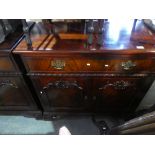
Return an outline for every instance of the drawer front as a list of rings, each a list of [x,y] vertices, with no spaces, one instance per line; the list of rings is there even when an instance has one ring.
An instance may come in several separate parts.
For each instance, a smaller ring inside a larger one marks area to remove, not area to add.
[[[15,69],[13,63],[9,57],[0,57],[0,71],[5,72],[11,72],[15,71]]]
[[[30,93],[25,84],[23,81],[22,77],[18,76],[1,76],[0,79],[0,110],[32,110],[37,109],[36,105],[35,105],[34,101],[31,96]]]
[[[155,60],[147,59],[115,59],[95,58],[92,57],[84,58],[85,57],[79,58],[75,56],[75,58],[68,57],[43,57],[39,56],[41,57],[26,57],[23,59],[27,68],[28,72],[59,72],[92,72],[90,71],[97,72],[119,72],[124,73],[137,72],[135,73],[142,72],[154,72],[155,70]]]

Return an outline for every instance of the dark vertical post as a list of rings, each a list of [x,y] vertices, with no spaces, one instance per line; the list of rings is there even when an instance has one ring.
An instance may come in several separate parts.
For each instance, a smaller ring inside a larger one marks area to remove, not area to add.
[[[137,19],[134,19],[133,27],[132,30],[132,34],[134,32],[136,27]]]
[[[29,29],[28,25],[25,19],[22,19],[23,29],[25,36],[25,38],[28,48],[32,48],[32,42],[30,38]]]
[[[104,19],[99,19],[98,22],[98,37],[97,44],[100,46],[104,45],[103,44],[103,36],[104,26],[103,28],[104,24]]]
[[[92,45],[93,41],[94,25],[93,27],[93,19],[90,19],[88,22],[88,44],[91,45]]]

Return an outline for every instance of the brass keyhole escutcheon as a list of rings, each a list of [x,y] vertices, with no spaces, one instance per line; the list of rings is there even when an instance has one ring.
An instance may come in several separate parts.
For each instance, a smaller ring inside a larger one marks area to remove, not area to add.
[[[51,67],[56,68],[54,69],[60,70],[64,69],[65,65],[65,61],[64,60],[60,60],[58,59],[56,60],[52,60],[51,63]]]

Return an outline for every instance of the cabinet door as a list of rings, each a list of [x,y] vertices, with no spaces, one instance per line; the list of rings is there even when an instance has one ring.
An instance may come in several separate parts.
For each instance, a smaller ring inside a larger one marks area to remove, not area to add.
[[[87,91],[87,80],[82,78],[74,77],[75,78],[67,77],[52,77],[42,76],[38,77],[36,76],[31,77],[42,103],[42,105],[45,111],[61,111],[65,112],[68,111],[72,111],[81,110],[87,108],[87,103],[88,98]]]
[[[94,108],[96,111],[115,112],[128,112],[133,110],[137,107],[141,100],[144,96],[146,92],[152,83],[152,79],[145,78],[139,77],[141,78],[95,78],[93,81],[94,92],[93,93],[94,104]]]
[[[18,76],[11,76],[13,77],[6,76],[8,77],[3,76],[5,77],[0,77],[0,110],[32,110],[36,109],[36,107],[34,101],[31,96],[28,89],[23,81],[22,77]]]

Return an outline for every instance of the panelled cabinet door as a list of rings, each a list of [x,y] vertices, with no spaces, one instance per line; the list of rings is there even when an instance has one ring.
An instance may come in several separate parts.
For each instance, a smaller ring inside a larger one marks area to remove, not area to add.
[[[93,83],[95,92],[92,92],[95,94],[93,98],[94,100],[94,108],[96,111],[115,112],[127,112],[135,108],[142,98],[146,92],[147,88],[149,88],[151,81],[149,82],[145,85],[145,84],[147,80],[146,78],[97,78],[93,80]],[[144,88],[142,87],[145,86]]]
[[[33,79],[40,90],[39,91],[41,98],[43,101],[42,103],[45,110],[50,111],[54,110],[56,109],[61,111],[66,110],[74,110],[86,108],[85,107],[88,97],[87,98],[86,87],[87,86],[85,80],[78,78],[52,77],[36,77],[35,80]]]
[[[29,94],[25,86],[24,88],[24,83],[23,83],[21,78],[19,77],[13,76],[11,77],[0,77],[0,110],[32,110],[36,108],[36,107],[33,100],[28,94]]]

